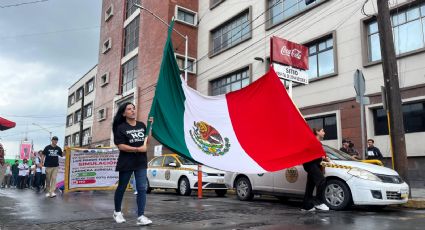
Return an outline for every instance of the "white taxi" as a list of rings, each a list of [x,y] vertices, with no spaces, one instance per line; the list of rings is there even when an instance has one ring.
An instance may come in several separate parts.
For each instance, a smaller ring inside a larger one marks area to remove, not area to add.
[[[409,186],[403,181],[396,171],[385,167],[361,162],[352,159],[349,155],[328,146],[323,146],[327,155],[332,160],[325,166],[326,187],[323,195],[326,204],[333,210],[340,210],[345,209],[351,205],[372,205],[381,208],[393,204],[402,204],[408,201]],[[307,174],[301,165],[270,173],[254,174],[226,173],[225,181],[228,188],[235,188],[237,196],[240,200],[251,200],[255,194],[263,194],[274,195],[283,200],[289,197],[298,197],[302,198],[304,194]]]
[[[152,189],[158,188],[169,189],[176,189],[177,193],[181,195],[188,196],[190,195],[192,190],[198,189],[198,178],[197,163],[191,161],[176,154],[168,154],[154,158],[148,163],[147,176],[147,192],[150,193]],[[227,188],[224,182],[225,172],[211,168],[206,166],[202,166],[202,190],[215,190],[215,193],[219,196],[224,196],[227,192]]]

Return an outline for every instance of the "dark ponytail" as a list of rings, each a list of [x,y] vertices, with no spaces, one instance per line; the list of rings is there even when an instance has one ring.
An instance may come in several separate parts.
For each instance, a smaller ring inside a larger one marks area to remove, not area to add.
[[[135,107],[133,103],[129,102],[126,102],[119,107],[113,120],[112,129],[113,133],[115,134],[119,125],[125,122],[126,122],[126,118],[123,115],[125,111],[127,106],[130,105],[134,106]]]

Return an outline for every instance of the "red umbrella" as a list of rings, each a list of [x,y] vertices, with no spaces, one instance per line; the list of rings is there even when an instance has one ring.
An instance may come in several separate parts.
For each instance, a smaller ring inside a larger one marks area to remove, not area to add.
[[[1,117],[0,118],[0,131],[2,131],[12,128],[16,126],[16,123],[12,121],[10,121]]]

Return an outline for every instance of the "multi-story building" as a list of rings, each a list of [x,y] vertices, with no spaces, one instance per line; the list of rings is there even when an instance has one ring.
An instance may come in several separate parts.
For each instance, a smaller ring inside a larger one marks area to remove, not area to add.
[[[360,107],[355,98],[356,94],[353,85],[353,75],[357,68],[363,71],[366,81],[366,94],[370,99],[370,104],[366,106],[365,118],[366,136],[375,140],[375,145],[380,148],[385,157],[390,157],[390,146],[388,134],[386,114],[383,110],[380,87],[384,85],[380,50],[379,33],[375,16],[377,12],[376,1],[365,1],[347,0],[317,0],[308,5],[305,0],[269,0],[249,1],[227,0],[200,0],[199,13],[203,17],[198,26],[197,90],[204,94],[215,95],[239,89],[261,77],[269,69],[270,37],[277,36],[307,46],[309,50],[309,85],[295,85],[293,89],[293,100],[311,126],[323,127],[326,132],[324,143],[339,148],[343,138],[351,139],[357,149],[361,149]],[[424,175],[425,157],[425,146],[420,144],[425,138],[425,1],[419,0],[411,1],[390,1],[392,21],[399,75],[410,174],[412,180]],[[368,15],[362,14],[362,7]]]
[[[93,118],[93,111],[95,100],[95,90],[97,71],[97,64],[69,88],[68,93],[67,115],[66,122],[65,136],[64,145],[69,147],[76,146],[80,146],[80,138],[82,138],[83,146],[89,146],[91,141],[92,134]],[[81,113],[83,113],[83,133],[82,137],[80,136],[81,118]],[[82,101],[85,101],[83,106]]]
[[[195,63],[197,50],[198,1],[190,0],[166,0],[162,1],[152,0],[103,0],[100,39],[100,47],[98,65],[98,76],[96,90],[96,100],[94,108],[95,117],[93,127],[93,146],[113,146],[111,129],[113,117],[120,104],[129,101],[134,103],[137,108],[137,120],[146,121],[153,97],[161,63],[163,49],[167,36],[167,26],[148,12],[137,8],[133,3],[140,4],[166,22],[170,22],[173,17],[175,18],[174,28],[184,35],[188,35],[189,43],[188,51],[189,61],[189,71],[188,84],[195,88],[196,84],[195,74],[196,68]],[[182,66],[185,49],[185,40],[175,32],[172,37],[178,64]]]

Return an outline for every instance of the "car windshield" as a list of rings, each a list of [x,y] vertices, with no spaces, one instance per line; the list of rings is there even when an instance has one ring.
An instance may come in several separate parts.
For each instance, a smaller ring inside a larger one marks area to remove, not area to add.
[[[352,157],[348,154],[341,151],[333,148],[329,146],[325,145],[323,145],[323,147],[328,157],[332,160],[346,160],[353,161]]]
[[[190,160],[180,156],[177,156],[178,160],[182,163],[180,164],[187,165],[197,165],[196,163]]]

